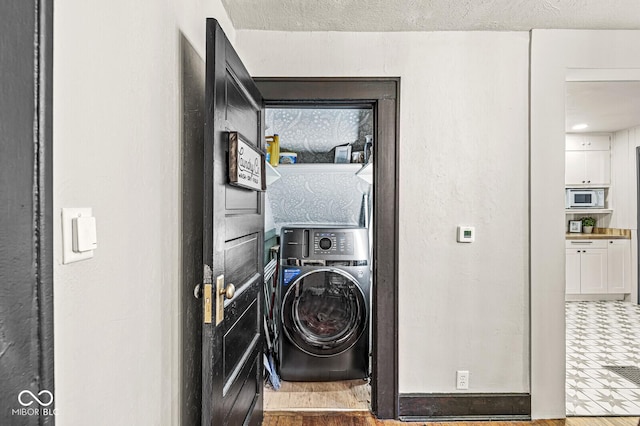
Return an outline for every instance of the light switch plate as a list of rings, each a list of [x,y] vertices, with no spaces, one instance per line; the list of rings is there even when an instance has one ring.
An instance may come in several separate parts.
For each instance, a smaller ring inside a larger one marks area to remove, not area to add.
[[[82,218],[89,218],[93,217],[91,208],[62,208],[62,231],[63,253],[63,264],[67,264],[91,258],[93,257],[93,250],[89,250],[81,252],[75,252],[73,249],[73,234],[74,230],[73,219]]]

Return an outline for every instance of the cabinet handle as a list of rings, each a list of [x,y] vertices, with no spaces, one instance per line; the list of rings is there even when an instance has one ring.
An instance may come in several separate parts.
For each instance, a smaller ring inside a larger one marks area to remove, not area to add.
[[[582,182],[583,183],[585,183],[584,179]]]
[[[588,180],[587,183],[590,183],[592,181]]]

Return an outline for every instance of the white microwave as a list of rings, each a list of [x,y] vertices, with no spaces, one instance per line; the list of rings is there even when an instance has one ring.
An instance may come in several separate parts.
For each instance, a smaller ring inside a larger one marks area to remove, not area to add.
[[[605,200],[605,189],[566,189],[566,200],[565,205],[566,209],[581,208],[604,208]]]

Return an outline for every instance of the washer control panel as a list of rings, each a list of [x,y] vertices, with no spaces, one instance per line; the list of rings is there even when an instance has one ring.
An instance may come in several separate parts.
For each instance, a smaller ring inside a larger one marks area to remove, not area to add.
[[[281,234],[281,257],[283,264],[292,265],[297,265],[303,261],[365,261],[369,259],[368,229],[352,227],[332,228],[319,227],[315,228],[309,228],[301,226],[282,227]]]
[[[354,255],[354,238],[353,233],[349,232],[316,231],[313,235],[313,253],[317,255],[320,254],[325,255],[329,254],[334,255]]]

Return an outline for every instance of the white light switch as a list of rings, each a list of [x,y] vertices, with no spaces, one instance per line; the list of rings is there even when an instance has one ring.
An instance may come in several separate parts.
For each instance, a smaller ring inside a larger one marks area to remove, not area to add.
[[[62,229],[63,251],[63,264],[75,262],[93,257],[93,250],[97,248],[96,225],[96,221],[92,214],[92,208],[62,208]]]
[[[91,250],[97,249],[96,232],[96,221],[94,217],[78,217],[72,219],[73,235],[73,251],[77,253],[85,252]]]

